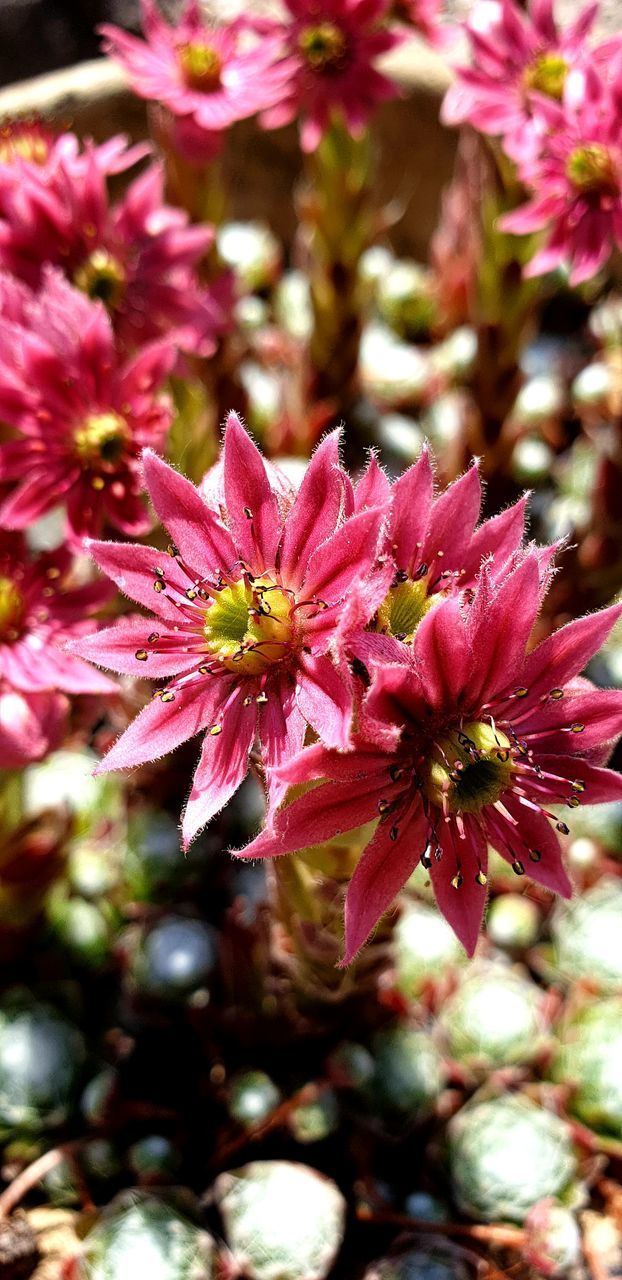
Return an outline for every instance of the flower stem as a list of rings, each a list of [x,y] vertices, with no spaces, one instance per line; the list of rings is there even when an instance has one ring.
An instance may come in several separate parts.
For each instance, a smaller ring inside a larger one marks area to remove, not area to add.
[[[356,140],[339,121],[334,120],[315,152],[307,157],[305,180],[298,194],[298,206],[301,219],[301,243],[310,279],[313,319],[313,329],[308,351],[309,399],[331,401],[336,418],[350,413],[358,395],[357,371],[361,331],[362,301],[358,267],[361,256],[373,239],[374,219],[370,204],[371,181],[373,174],[373,150],[369,133]]]

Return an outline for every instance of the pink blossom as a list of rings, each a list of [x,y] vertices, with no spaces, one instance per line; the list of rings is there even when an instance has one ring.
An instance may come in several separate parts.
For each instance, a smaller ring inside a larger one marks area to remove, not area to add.
[[[267,107],[275,98],[283,73],[274,64],[275,43],[268,33],[260,40],[250,41],[250,26],[240,21],[217,27],[203,17],[198,0],[188,0],[176,24],[169,25],[151,0],[141,0],[144,41],[114,26],[101,26],[105,51],[119,61],[126,71],[135,93],[149,101],[160,103],[176,116],[191,120],[199,128],[211,133],[219,132]]]
[[[0,445],[0,483],[14,486],[0,507],[0,526],[20,530],[54,507],[64,502],[70,532],[76,540],[109,524],[128,534],[142,534],[151,526],[141,495],[140,453],[146,444],[161,448],[172,417],[170,399],[161,393],[161,385],[174,363],[175,351],[168,339],[149,344],[132,358],[119,355],[108,315],[101,304],[92,302],[52,269],[46,269],[39,295],[11,277],[0,277],[0,418],[19,433],[19,438]]]
[[[546,243],[528,263],[525,275],[535,276],[565,265],[569,267],[570,284],[577,285],[592,277],[607,261],[614,247],[622,248],[622,150],[620,146],[622,123],[622,99],[605,84],[591,68],[584,73],[569,77],[562,105],[546,103],[547,132],[536,155],[526,158],[519,167],[521,179],[533,194],[528,202],[500,220],[502,228],[519,235],[547,229]]]
[[[66,728],[69,705],[67,695],[91,694],[102,695],[116,691],[113,682],[95,672],[79,658],[64,651],[65,642],[92,629],[89,617],[110,595],[106,584],[98,583],[77,587],[71,585],[70,571],[71,559],[67,549],[29,559],[21,536],[0,534],[0,768],[16,768],[42,757],[59,745]]]
[[[562,863],[557,831],[568,833],[567,823],[550,808],[622,799],[622,777],[602,766],[622,729],[622,691],[597,690],[578,676],[622,613],[620,605],[568,624],[528,653],[527,646],[542,596],[538,557],[530,552],[497,583],[485,566],[473,596],[450,595],[425,615],[416,632],[412,653],[394,640],[393,661],[370,662],[371,685],[361,704],[360,729],[351,751],[341,754],[320,744],[310,747],[278,770],[282,786],[324,779],[323,784],[275,811],[271,826],[242,852],[246,858],[277,856],[324,841],[379,817],[373,837],[361,857],[347,892],[345,964],[352,959],[420,861],[428,869],[439,907],[470,954],[475,948],[486,899],[488,845],[498,850],[520,877],[528,868],[535,881],[567,897],[572,890]]]
[[[326,0],[319,8],[315,0],[285,0],[290,19],[281,28],[289,73],[280,100],[261,115],[266,128],[281,127],[303,114],[301,137],[303,149],[308,152],[315,150],[335,114],[342,116],[353,137],[361,137],[371,112],[378,104],[395,96],[397,92],[396,84],[376,68],[377,59],[402,42],[403,35],[396,27],[388,25],[389,0]]]
[[[117,204],[111,206],[106,176],[113,162],[120,167],[122,158],[118,142],[104,165],[100,148],[87,144],[83,152],[75,155],[75,147],[59,147],[54,167],[32,165],[3,184],[0,165],[0,265],[36,288],[45,264],[54,263],[87,295],[104,303],[110,312],[120,343],[135,347],[165,334],[173,336],[179,345],[207,355],[215,349],[215,338],[226,320],[217,294],[200,286],[197,269],[214,236],[213,228],[205,225],[190,226],[186,212],[165,204],[162,165],[153,164],[133,181]]]
[[[410,644],[423,617],[449,594],[474,588],[482,562],[488,562],[491,575],[496,581],[518,557],[524,536],[527,494],[512,506],[477,527],[482,497],[479,469],[476,464],[438,496],[435,492],[434,477],[430,453],[424,448],[419,459],[391,485],[373,456],[354,493],[354,506],[356,510],[390,501],[390,513],[385,546],[386,557],[366,582],[359,582],[350,595],[341,620],[352,652],[364,660],[394,651],[393,637]],[[537,549],[542,573],[545,577],[554,548]],[[376,615],[371,630],[361,631],[371,613]]]
[[[145,480],[156,513],[172,539],[169,556],[153,548],[101,542],[89,545],[95,561],[129,597],[150,610],[154,616],[131,617],[73,647],[75,652],[117,672],[168,680],[105,757],[100,770],[131,767],[164,755],[184,741],[204,731],[203,748],[184,813],[182,831],[187,845],[232,795],[246,774],[249,754],[257,736],[268,773],[300,748],[307,722],[329,745],[342,749],[349,745],[352,708],[352,684],[347,669],[338,670],[330,655],[332,633],[355,575],[366,572],[375,555],[384,509],[372,508],[343,520],[346,479],[338,463],[338,433],[327,436],[315,452],[297,495],[273,489],[264,461],[234,413],[229,415],[224,441],[222,476],[225,509],[222,520],[190,483],[149,450],[144,454]]]
[[[442,24],[442,5],[441,0],[392,0],[390,11],[392,18],[397,22],[402,22],[415,31],[433,46],[441,49],[445,47],[454,33],[451,27]]]
[[[603,69],[620,46],[620,36],[605,42],[589,50],[587,42],[598,12],[598,3],[590,0],[565,29],[560,30],[554,20],[552,0],[531,0],[526,13],[512,0],[478,0],[466,24],[466,30],[471,46],[473,66],[458,68],[456,81],[447,92],[442,109],[443,123],[450,125],[469,123],[483,133],[503,138],[504,149],[512,159],[519,160],[533,154],[548,127],[541,111],[541,97],[560,102],[568,73],[592,60]]]

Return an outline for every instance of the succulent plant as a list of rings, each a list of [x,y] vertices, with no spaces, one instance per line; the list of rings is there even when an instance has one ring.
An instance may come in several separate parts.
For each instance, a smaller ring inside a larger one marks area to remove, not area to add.
[[[0,1006],[0,1132],[36,1133],[63,1124],[69,1117],[76,1095],[85,1058],[85,1044],[81,1032],[51,1005],[35,1000],[25,992],[17,991],[6,996]]]
[[[444,1004],[441,1020],[451,1058],[467,1066],[488,1069],[529,1061],[535,1056],[541,1044],[542,1023],[541,1014],[542,993],[528,977],[515,969],[485,962],[468,969],[455,994]]]
[[[366,1271],[363,1280],[468,1280],[471,1273],[457,1251],[443,1241],[435,1242],[430,1241],[425,1245],[396,1256],[379,1260]]]
[[[172,1001],[184,999],[207,983],[214,969],[217,952],[215,931],[203,921],[170,914],[164,917],[142,935],[131,965],[131,979],[140,993]]]
[[[610,997],[600,1002],[587,1006],[561,1028],[559,1035],[559,1046],[553,1065],[554,1078],[573,1087],[569,1105],[572,1112],[589,1127],[622,1140],[622,997]]]
[[[569,980],[586,979],[608,992],[622,989],[622,950],[619,945],[622,932],[622,882],[607,876],[581,896],[577,896],[562,907],[558,907],[553,915],[552,930],[555,964],[560,973]]]
[[[510,1221],[522,1223],[533,1205],[543,1198],[559,1195],[570,1183],[576,1171],[576,1162],[569,1126],[558,1116],[517,1095],[512,1095],[469,1104],[454,1117],[448,1128],[450,1172],[454,1197],[460,1210],[471,1217],[488,1221]]]
[[[444,1084],[445,1073],[441,1054],[429,1032],[404,1025],[398,1025],[378,1033],[373,1042],[374,1074],[366,1090],[370,1104],[384,1115],[397,1117],[412,1122],[421,1122],[430,1115]]]
[[[246,1128],[251,1128],[265,1120],[279,1104],[281,1097],[279,1090],[273,1081],[265,1072],[258,1070],[250,1070],[237,1073],[231,1080],[229,1086],[229,1113],[236,1122]]]
[[[417,997],[428,978],[439,979],[445,973],[464,961],[464,953],[452,929],[436,908],[418,900],[413,900],[404,906],[394,931],[393,947],[396,987],[407,997]]]
[[[494,898],[489,907],[486,922],[486,931],[490,939],[498,947],[510,952],[524,950],[534,945],[538,936],[541,917],[537,904],[531,899],[521,894],[503,893]]]
[[[345,1202],[335,1183],[305,1165],[281,1161],[258,1161],[219,1176],[215,1185],[215,1195],[224,1222],[226,1238],[236,1262],[250,1280],[323,1280],[332,1266],[343,1237],[345,1214]]]
[[[210,1236],[165,1202],[139,1192],[126,1192],[115,1199],[85,1239],[78,1269],[79,1280],[136,1280],[141,1277],[157,1280],[209,1280],[212,1275],[213,1243]]]

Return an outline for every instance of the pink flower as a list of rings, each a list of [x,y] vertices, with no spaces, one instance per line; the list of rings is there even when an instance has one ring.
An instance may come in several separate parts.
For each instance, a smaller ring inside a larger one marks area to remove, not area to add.
[[[115,692],[115,684],[95,672],[79,658],[64,651],[66,640],[82,635],[92,627],[89,617],[109,596],[108,586],[98,583],[72,588],[70,576],[71,559],[67,549],[29,559],[22,539],[15,535],[0,534],[0,768],[16,768],[42,757],[59,745],[66,728],[69,705],[67,695],[92,694],[101,695]]]
[[[303,114],[301,137],[303,149],[308,152],[315,150],[335,114],[342,116],[353,137],[361,137],[371,113],[378,104],[397,95],[397,85],[376,69],[377,59],[402,42],[403,34],[388,25],[389,0],[325,0],[320,7],[315,0],[285,0],[291,19],[281,27],[288,75],[280,101],[262,114],[262,123],[268,128],[281,127]]]
[[[0,265],[36,288],[45,264],[55,264],[87,295],[104,303],[110,312],[117,336],[124,345],[136,347],[167,333],[180,345],[210,355],[224,320],[217,297],[200,285],[196,270],[215,236],[211,226],[190,226],[187,213],[164,203],[163,166],[154,163],[134,180],[118,203],[111,206],[106,177],[114,160],[118,168],[122,160],[118,139],[103,164],[102,149],[87,144],[83,153],[75,154],[75,146],[57,147],[58,154],[54,167],[32,165],[3,185],[0,165]]]
[[[416,631],[412,654],[394,641],[394,660],[370,664],[371,685],[362,702],[359,733],[349,754],[335,752],[318,743],[278,770],[282,785],[325,779],[323,784],[276,810],[270,827],[242,852],[248,858],[282,855],[328,839],[379,817],[377,828],[357,866],[347,894],[345,963],[350,962],[420,860],[429,871],[437,902],[470,955],[475,948],[486,899],[487,848],[492,844],[521,877],[528,866],[533,879],[567,897],[572,889],[562,864],[556,831],[569,831],[550,808],[622,799],[622,777],[601,766],[622,730],[622,692],[596,689],[577,677],[622,613],[620,605],[568,624],[527,654],[526,648],[541,599],[539,557],[529,553],[497,584],[485,567],[471,602],[458,595],[448,597],[427,613]]]
[[[168,25],[152,0],[141,0],[144,41],[114,26],[104,25],[99,29],[105,38],[104,49],[110,55],[118,59],[126,71],[135,92],[142,98],[161,103],[174,115],[192,120],[200,128],[209,132],[219,132],[267,107],[275,98],[283,74],[274,64],[275,43],[269,34],[250,43],[250,27],[241,21],[218,27],[205,20],[197,0],[188,0],[176,25]]]
[[[104,308],[71,287],[57,271],[44,270],[42,290],[37,295],[11,277],[0,277],[0,419],[20,433],[20,437],[0,446],[0,483],[15,485],[0,507],[0,526],[21,530],[58,504],[65,503],[70,533],[78,539],[109,524],[128,534],[142,534],[151,526],[143,502],[139,459],[144,445],[162,446],[172,417],[169,398],[161,394],[161,386],[176,357],[170,341],[151,342],[132,358],[122,357],[116,349],[111,323]]]
[[[385,636],[411,643],[422,618],[448,594],[474,587],[482,562],[491,562],[490,572],[496,580],[518,554],[524,536],[527,495],[511,507],[476,528],[482,499],[479,471],[476,464],[438,496],[435,492],[431,456],[425,448],[417,461],[391,485],[373,457],[355,492],[355,510],[390,502],[391,509],[386,538],[387,561],[368,584],[361,584],[349,597],[346,625],[350,633],[350,644],[361,658],[381,655],[386,647]],[[372,632],[362,635],[355,622],[357,599],[362,604],[362,619],[367,620],[372,602],[377,610]],[[545,570],[553,548],[542,548],[538,553]],[[393,641],[388,640],[388,653],[393,653]]]
[[[524,205],[499,221],[502,228],[516,235],[547,229],[546,245],[528,262],[525,275],[535,276],[568,264],[570,284],[577,285],[591,278],[607,261],[614,247],[622,248],[622,149],[619,142],[622,125],[622,97],[608,88],[591,68],[584,73],[569,77],[562,105],[550,103],[545,107],[548,130],[536,155],[525,159],[519,167],[521,179],[533,192],[532,198]]]
[[[598,3],[589,2],[565,30],[559,30],[554,20],[552,0],[532,0],[526,13],[512,0],[478,0],[465,26],[471,44],[473,66],[458,69],[456,81],[447,92],[442,109],[442,121],[448,125],[469,123],[484,133],[503,138],[503,146],[512,159],[519,160],[533,153],[548,128],[540,110],[542,97],[559,102],[562,98],[567,75],[572,69],[584,66],[589,58],[604,68],[620,46],[620,36],[588,50],[587,41],[598,13]]]
[[[347,481],[338,464],[338,433],[327,436],[311,460],[298,495],[273,489],[264,461],[234,413],[229,415],[225,436],[222,474],[226,525],[189,482],[149,451],[144,454],[145,479],[156,513],[173,540],[169,556],[153,548],[101,542],[89,546],[95,560],[128,596],[156,615],[129,618],[75,646],[73,651],[118,672],[167,681],[107,755],[99,769],[128,768],[164,755],[187,739],[205,731],[202,752],[183,817],[183,838],[187,845],[232,795],[246,774],[248,757],[257,736],[268,773],[300,748],[307,722],[329,744],[341,749],[349,746],[353,691],[347,670],[338,671],[330,656],[331,638],[345,597],[357,574],[366,572],[374,557],[384,509],[370,509],[342,520]]]

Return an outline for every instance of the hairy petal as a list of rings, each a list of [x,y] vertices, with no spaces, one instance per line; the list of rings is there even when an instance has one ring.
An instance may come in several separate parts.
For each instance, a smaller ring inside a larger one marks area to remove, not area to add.
[[[194,775],[192,786],[182,817],[182,829],[183,845],[185,850],[199,832],[220,810],[235,792],[245,777],[248,767],[248,755],[254,740],[257,716],[257,709],[254,703],[245,706],[241,690],[236,699],[227,709],[222,722],[222,732],[216,736],[205,734],[200,760]]]
[[[345,905],[345,948],[342,966],[348,965],[363,945],[380,919],[387,911],[414,869],[426,845],[428,824],[419,801],[412,816],[398,825],[396,838],[391,838],[392,825],[390,819],[380,822],[373,837],[360,858],[348,888]]]
[[[189,684],[175,691],[175,701],[164,703],[161,697],[156,697],[144,708],[116,742],[97,767],[97,774],[117,769],[131,768],[164,756],[205,728],[214,724],[232,683],[224,677]]]
[[[343,496],[343,476],[339,466],[339,444],[340,432],[337,430],[328,435],[317,448],[308,466],[291,510],[287,516],[280,547],[280,566],[284,582],[296,589],[303,581],[310,555],[313,549],[325,541],[334,531],[340,516]]]
[[[143,457],[145,480],[155,512],[179,550],[185,563],[201,577],[207,574],[216,575],[219,569],[228,569],[236,560],[235,547],[230,535],[207,505],[194,485],[150,450],[145,450]]]
[[[256,572],[274,567],[281,530],[281,521],[277,499],[271,487],[263,458],[235,413],[229,413],[223,444],[224,470],[224,486],[228,521],[242,559]]]
[[[343,675],[338,672],[330,659],[324,656],[301,655],[300,666],[297,676],[297,704],[302,714],[327,747],[346,749],[350,746],[350,731],[353,707],[353,693],[352,682],[346,667]]]

